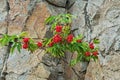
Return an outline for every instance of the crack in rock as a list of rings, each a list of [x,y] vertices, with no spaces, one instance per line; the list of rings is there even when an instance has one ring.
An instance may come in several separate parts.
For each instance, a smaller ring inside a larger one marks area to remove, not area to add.
[[[92,29],[92,28],[89,17],[87,10],[88,4],[88,0],[86,0],[86,3],[84,9],[84,14],[85,22],[86,30],[88,30],[86,36],[88,41],[91,42],[91,35],[93,30]]]
[[[6,80],[5,77],[6,79],[7,71],[6,73],[7,69],[7,61],[9,57],[10,51],[12,44],[13,43],[9,43],[9,46],[8,44],[6,52],[4,56],[3,65],[0,77],[0,80]]]

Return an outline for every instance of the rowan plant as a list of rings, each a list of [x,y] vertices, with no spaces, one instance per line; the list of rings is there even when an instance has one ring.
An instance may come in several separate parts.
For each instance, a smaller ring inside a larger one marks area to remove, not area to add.
[[[45,49],[46,53],[48,53],[52,56],[58,58],[64,57],[66,53],[67,52],[71,52],[72,54],[76,53],[76,57],[71,59],[70,65],[74,65],[79,62],[82,61],[90,61],[91,59],[96,60],[98,59],[98,52],[99,48],[98,48],[97,44],[99,44],[99,40],[97,39],[95,39],[90,42],[84,41],[84,36],[81,34],[74,36],[74,35],[71,31],[71,27],[70,25],[74,16],[70,14],[60,14],[56,16],[51,16],[46,19],[45,22],[46,25],[50,25],[50,30],[53,34],[54,35],[50,38],[43,38],[42,41],[38,41],[37,43],[34,39],[28,37],[24,37],[28,34],[25,32],[23,32],[17,35],[11,35],[11,36],[7,34],[3,34],[2,38],[0,38],[0,42],[2,46],[6,46],[10,44],[8,43],[12,43],[10,51],[10,53],[14,53],[15,48],[16,49],[20,52],[21,52],[21,49],[25,49],[29,51],[33,52],[38,49]]]

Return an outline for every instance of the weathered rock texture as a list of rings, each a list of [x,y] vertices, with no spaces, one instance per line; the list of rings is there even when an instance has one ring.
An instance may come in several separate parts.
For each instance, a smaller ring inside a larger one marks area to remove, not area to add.
[[[48,30],[47,32],[47,27],[45,27],[44,21],[47,17],[51,15],[55,15],[68,12],[76,16],[71,25],[72,25],[72,29],[74,29],[78,28],[78,30],[73,34],[77,35],[80,33],[84,34],[86,42],[87,41],[92,41],[90,40],[96,38],[100,39],[100,43],[99,60],[95,62],[91,60],[89,64],[85,62],[77,64],[72,68],[67,64],[63,62],[59,62],[59,60],[51,57],[47,54],[45,54],[44,50],[38,50],[33,54],[27,51],[23,50],[22,51],[20,55],[16,50],[13,55],[9,55],[8,51],[8,47],[0,48],[0,70],[1,76],[0,80],[54,80],[120,80],[120,58],[119,60],[120,54],[120,0],[0,0],[0,34],[5,33],[12,35],[12,34],[16,34],[20,33],[24,31],[28,32],[29,36],[38,40],[46,36],[50,36]]]

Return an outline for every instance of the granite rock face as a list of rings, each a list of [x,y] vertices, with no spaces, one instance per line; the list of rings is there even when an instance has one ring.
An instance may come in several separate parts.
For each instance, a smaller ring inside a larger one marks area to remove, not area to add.
[[[92,39],[96,38],[100,39],[100,41],[99,48],[100,46],[99,55],[99,60],[95,62],[91,60],[88,65],[88,63],[87,62],[79,63],[73,67],[72,68],[68,65],[63,62],[56,64],[60,61],[49,56],[49,54],[43,54],[46,52],[43,50],[38,50],[32,54],[32,53],[29,52],[24,50],[19,54],[16,50],[13,55],[7,53],[7,47],[0,48],[0,69],[1,77],[3,76],[6,80],[119,80],[120,78],[120,59],[119,61],[120,53],[120,0],[1,0],[0,3],[0,36],[1,38],[1,34],[6,33],[11,35],[21,33],[22,31],[26,31],[33,38],[40,40],[45,36],[49,37],[50,34],[46,27],[44,23],[44,20],[51,15],[55,15],[68,12],[76,16],[77,17],[73,19],[72,25],[71,23],[72,29],[74,29],[79,28],[73,33],[76,35],[80,34],[78,33],[84,34],[85,38],[84,40],[88,41],[89,43]],[[69,54],[67,58],[69,61]],[[4,80],[5,79],[0,78],[0,80]],[[4,72],[7,74],[3,75],[3,73]]]
[[[1,0],[0,3],[0,33],[6,33],[7,27],[6,18],[8,13],[7,10],[6,5],[7,5],[5,0]]]
[[[74,4],[76,0],[46,0],[47,2],[57,7],[68,8],[69,8]]]
[[[99,61],[95,63],[96,62],[91,61],[88,66],[87,69],[85,77],[85,80],[119,80],[119,77],[118,77],[120,74],[119,72],[119,64],[115,62],[118,57],[119,59],[120,47],[120,36],[119,38],[120,32],[120,22],[119,24],[120,18],[120,5],[119,7],[120,1],[118,0],[91,0],[85,1],[81,0],[77,0],[76,2],[69,11],[70,12],[78,17],[74,19],[76,20],[73,20],[73,24],[72,25],[73,29],[78,28],[79,30],[75,32],[76,36],[79,32],[85,34],[86,38],[86,39],[84,40],[89,41],[92,39],[96,38],[100,39],[100,43],[99,48],[100,46],[99,57]],[[114,71],[112,70],[117,69],[118,69],[118,70]],[[120,60],[118,59],[117,62],[119,62]],[[111,66],[114,64],[114,67]],[[109,65],[109,69],[108,67]]]

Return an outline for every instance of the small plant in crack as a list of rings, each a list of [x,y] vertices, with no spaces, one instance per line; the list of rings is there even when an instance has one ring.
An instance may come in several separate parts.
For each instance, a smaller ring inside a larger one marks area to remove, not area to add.
[[[38,49],[43,49],[52,56],[58,58],[63,59],[61,58],[65,56],[65,54],[70,54],[66,52],[68,52],[72,53],[73,57],[71,58],[70,65],[72,66],[81,61],[90,61],[90,59],[97,60],[98,58],[98,51],[99,49],[96,44],[99,44],[99,40],[97,39],[91,41],[90,43],[86,41],[85,42],[82,34],[80,34],[76,36],[71,32],[71,26],[72,19],[74,16],[70,14],[62,14],[55,16],[51,16],[46,19],[45,22],[46,25],[51,25],[50,30],[53,34],[54,35],[50,38],[44,38],[40,41],[37,42],[33,39],[29,37],[25,37],[27,36],[27,33],[25,32],[23,32],[18,35],[11,35],[3,34],[2,39],[1,37],[0,42],[2,46],[6,46],[10,43],[12,43],[10,50],[10,53],[14,53],[15,48],[16,49],[20,52],[21,52],[21,49],[25,49],[29,51],[33,52]]]

